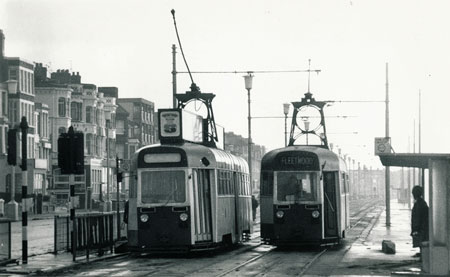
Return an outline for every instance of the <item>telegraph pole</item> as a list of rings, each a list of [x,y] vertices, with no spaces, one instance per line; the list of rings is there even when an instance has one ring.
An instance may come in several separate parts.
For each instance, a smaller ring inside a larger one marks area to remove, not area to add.
[[[28,208],[27,189],[28,184],[27,175],[27,134],[28,126],[27,122],[26,117],[22,117],[20,124],[22,135],[22,162],[21,166],[22,170],[22,260],[23,264],[28,264],[28,239],[27,234],[28,216],[27,212]]]
[[[390,173],[390,167],[386,165],[385,170],[385,186],[386,208],[386,226],[390,226]],[[386,63],[386,104],[385,133],[385,137],[389,139],[389,94],[388,73],[388,63]]]

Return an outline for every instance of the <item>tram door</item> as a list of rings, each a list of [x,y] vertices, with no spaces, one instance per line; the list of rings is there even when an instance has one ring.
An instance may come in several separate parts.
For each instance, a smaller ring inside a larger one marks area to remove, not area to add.
[[[242,219],[242,215],[240,212],[241,210],[240,205],[240,201],[239,197],[240,189],[243,184],[242,183],[238,181],[236,172],[233,172],[233,179],[232,177],[235,196],[235,232],[237,241],[241,241],[242,239],[242,224],[243,226]]]
[[[206,242],[212,240],[212,234],[211,205],[210,174],[211,170],[200,169],[198,170],[193,170],[194,178],[193,186],[194,192],[193,191],[194,199],[194,209],[195,231],[195,238],[196,242]]]
[[[323,172],[324,178],[324,191],[323,189],[324,197],[324,232],[325,237],[336,237],[338,234],[337,221],[336,188],[337,181],[335,172]]]

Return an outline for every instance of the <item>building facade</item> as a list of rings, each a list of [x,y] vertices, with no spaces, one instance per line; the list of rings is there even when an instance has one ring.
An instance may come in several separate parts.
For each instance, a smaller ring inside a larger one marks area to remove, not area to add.
[[[127,141],[123,146],[119,146],[119,150],[123,150],[123,156],[129,158],[135,151],[143,146],[157,143],[155,129],[156,122],[153,102],[140,98],[119,98],[118,103],[129,115],[126,126],[128,130],[123,131],[128,133]]]
[[[37,89],[36,87],[37,101],[43,103],[48,103],[49,109],[50,127],[54,135],[50,136],[52,144],[56,146],[59,135],[67,132],[71,125],[75,130],[84,133],[85,174],[75,176],[75,194],[79,200],[78,208],[87,209],[96,209],[103,201],[108,199],[108,186],[112,187],[112,168],[115,164],[106,158],[108,152],[107,147],[114,150],[115,144],[115,97],[105,97],[103,91],[93,84],[83,84],[79,73],[71,73],[67,70],[58,70],[51,74],[50,79],[43,76],[47,71],[41,64],[37,64],[36,77]],[[55,198],[58,205],[67,204],[69,195],[69,180],[68,175],[62,175],[58,166],[57,156],[58,152],[57,147],[53,147],[51,154],[52,176],[52,181],[48,190]]]
[[[234,155],[242,157],[248,161],[248,139],[236,134],[232,132],[225,132],[225,151],[226,151]],[[262,158],[266,152],[265,146],[256,145],[252,145],[252,194],[259,194],[260,171],[261,167],[261,162]]]

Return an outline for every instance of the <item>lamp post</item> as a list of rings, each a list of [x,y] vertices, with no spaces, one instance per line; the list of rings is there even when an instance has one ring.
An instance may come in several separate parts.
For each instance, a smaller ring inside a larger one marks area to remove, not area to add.
[[[251,105],[250,92],[252,88],[252,82],[253,76],[250,72],[245,76],[243,76],[245,80],[245,89],[247,90],[248,96],[248,158],[249,172],[250,186],[253,190],[252,173],[252,162],[251,147],[252,143],[251,134]]]
[[[108,118],[108,114],[110,118],[110,113],[106,114],[106,168],[107,166],[106,175],[107,189],[105,207],[106,207],[106,211],[109,212],[112,210],[112,203],[110,197],[110,176],[109,157],[109,147],[110,149],[109,141],[109,137],[110,119]]]
[[[289,112],[290,106],[290,104],[288,103],[284,103],[283,106],[283,110],[285,117],[285,145],[286,147],[288,143],[287,138],[287,117]]]

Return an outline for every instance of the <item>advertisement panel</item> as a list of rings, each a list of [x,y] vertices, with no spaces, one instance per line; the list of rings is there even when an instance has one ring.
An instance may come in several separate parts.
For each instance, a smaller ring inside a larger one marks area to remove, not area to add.
[[[160,110],[159,113],[160,128],[159,129],[161,138],[181,138],[181,115],[180,110]]]

